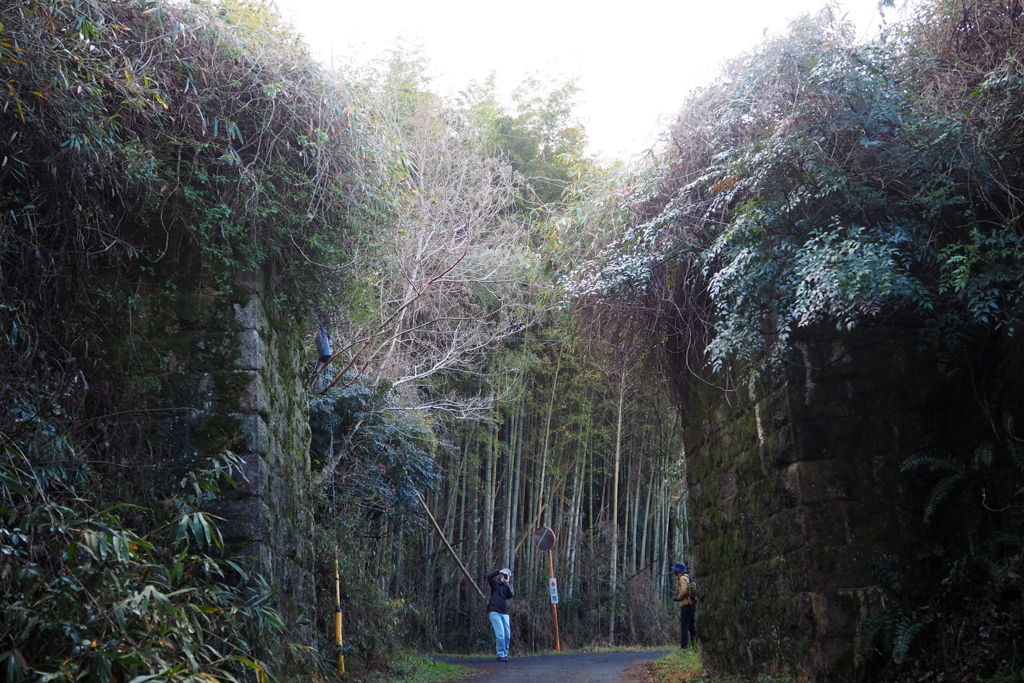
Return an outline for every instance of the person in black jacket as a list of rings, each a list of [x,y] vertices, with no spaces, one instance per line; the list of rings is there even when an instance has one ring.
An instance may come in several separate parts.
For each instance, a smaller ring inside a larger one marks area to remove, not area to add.
[[[514,596],[514,591],[509,582],[511,574],[508,568],[492,571],[486,576],[491,590],[491,594],[488,604],[488,614],[495,636],[497,661],[508,662],[508,653],[510,645],[511,635],[509,616],[510,606],[510,601]]]

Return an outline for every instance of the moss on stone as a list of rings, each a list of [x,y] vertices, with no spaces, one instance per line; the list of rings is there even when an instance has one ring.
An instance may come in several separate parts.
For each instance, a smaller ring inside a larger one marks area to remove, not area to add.
[[[835,573],[836,565],[836,561],[835,554],[831,548],[825,547],[817,548],[816,557],[818,565],[822,572],[827,575],[831,575]]]
[[[243,443],[241,422],[237,417],[219,414],[213,414],[204,417],[196,431],[201,455],[209,457],[219,454],[227,450],[235,450]]]
[[[862,345],[864,356],[840,367],[827,363],[836,352],[830,339],[823,349],[807,347],[814,368],[812,402],[805,383],[809,376],[803,364],[776,387],[759,387],[754,401],[733,393],[726,398],[707,388],[700,389],[687,445],[689,484],[701,493],[693,497],[695,556],[707,580],[702,615],[709,660],[716,668],[747,671],[749,664],[743,643],[758,642],[758,656],[784,663],[807,677],[852,670],[851,655],[839,646],[846,636],[852,643],[864,617],[856,601],[843,592],[872,585],[871,566],[878,553],[900,556],[898,500],[902,492],[898,465],[915,430],[894,430],[891,423],[904,415],[912,423],[921,404],[902,405],[908,378],[893,376],[888,363],[896,351],[881,345]],[[887,412],[883,419],[864,407],[866,397],[891,385],[895,388],[884,397]],[[815,607],[798,596],[823,595],[826,607]]]
[[[253,376],[249,371],[232,370],[213,373],[213,386],[215,394],[215,409],[219,412],[235,411],[239,409],[242,397],[245,391],[253,381]]]

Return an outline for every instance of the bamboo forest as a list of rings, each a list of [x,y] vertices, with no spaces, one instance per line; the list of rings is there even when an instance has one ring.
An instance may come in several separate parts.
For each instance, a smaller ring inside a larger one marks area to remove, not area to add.
[[[625,161],[595,155],[580,108],[579,78],[532,73],[506,93],[495,74],[449,91],[436,83],[430,53],[402,42],[371,58],[320,61],[270,0],[3,0],[0,16],[0,679],[14,683],[192,681],[628,681],[632,683],[1024,682],[1024,8],[1018,0],[880,0],[889,21],[867,38],[831,3],[725,61],[701,87],[672,93],[679,105],[653,145]]]

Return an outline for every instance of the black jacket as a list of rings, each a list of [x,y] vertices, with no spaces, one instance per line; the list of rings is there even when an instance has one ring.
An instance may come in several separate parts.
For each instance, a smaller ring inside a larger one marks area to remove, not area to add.
[[[487,579],[491,590],[491,595],[488,604],[488,612],[497,612],[501,614],[509,614],[510,606],[510,601],[514,596],[514,590],[510,584],[501,582],[496,578],[501,570],[495,570],[487,575]]]

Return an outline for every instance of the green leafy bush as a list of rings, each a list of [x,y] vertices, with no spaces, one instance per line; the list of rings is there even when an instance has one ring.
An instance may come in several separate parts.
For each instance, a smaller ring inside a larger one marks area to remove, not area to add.
[[[301,41],[260,2],[176,3],[106,0],[18,0],[0,4],[0,345],[0,421],[2,520],[1,648],[9,681],[37,675],[126,680],[134,676],[258,678],[270,673],[258,659],[283,636],[267,590],[249,568],[222,560],[215,521],[204,512],[215,476],[203,462],[182,462],[169,454],[154,428],[167,405],[148,400],[173,380],[174,353],[165,347],[167,309],[185,313],[177,319],[201,320],[209,297],[238,299],[237,285],[264,287],[290,320],[309,320],[318,306],[352,290],[353,280],[341,266],[373,247],[376,221],[389,212],[388,169],[376,159],[380,141],[348,91],[309,56]]]
[[[0,661],[6,681],[75,680],[111,681],[136,680],[240,680],[255,672],[261,680],[268,672],[261,656],[283,625],[267,601],[271,592],[246,568],[215,556],[222,543],[214,520],[199,508],[206,496],[219,490],[218,479],[229,479],[238,459],[228,454],[204,467],[191,470],[181,479],[179,491],[159,513],[127,504],[97,510],[93,506],[102,484],[68,441],[62,439],[61,460],[29,459],[24,445],[38,443],[38,432],[56,433],[56,425],[22,411],[17,438],[4,438],[0,473],[0,603],[5,617],[0,622]],[[127,508],[147,519],[151,531],[139,534],[122,523]]]
[[[375,162],[375,137],[360,132],[365,116],[271,11],[258,2],[223,2],[216,5],[53,0],[18,0],[0,8],[0,121],[5,132],[0,148],[5,164],[0,170],[0,256],[5,266],[5,285],[22,292],[29,282],[60,283],[48,294],[50,302],[61,303],[74,282],[79,299],[91,300],[104,290],[122,298],[122,283],[96,282],[99,269],[112,266],[134,283],[141,265],[172,281],[191,276],[227,289],[231,274],[275,264],[282,295],[314,305],[334,297],[348,285],[336,267],[349,261],[360,237],[371,239],[374,218],[387,211],[386,170]],[[333,273],[332,278],[316,278],[317,271]]]
[[[775,377],[800,339],[842,337],[855,327],[876,326],[893,335],[918,340],[918,349],[943,371],[943,409],[964,422],[949,429],[941,449],[930,443],[904,465],[908,500],[920,500],[920,516],[908,534],[907,567],[888,567],[899,580],[873,625],[875,640],[868,657],[879,679],[962,680],[1020,670],[1020,609],[1021,594],[1021,467],[1019,445],[1021,329],[1024,322],[1024,117],[1024,35],[1018,6],[986,1],[925,3],[910,18],[873,42],[861,45],[830,9],[794,22],[786,36],[770,37],[757,49],[727,65],[718,81],[692,94],[648,166],[596,201],[593,214],[627,222],[607,243],[601,257],[580,265],[572,291],[582,299],[622,303],[660,332],[681,398],[712,369],[725,390]]]
[[[941,5],[927,6],[916,20],[869,45],[854,44],[851,29],[829,11],[794,22],[788,35],[770,39],[758,50],[729,64],[718,82],[693,94],[669,132],[670,139],[650,170],[621,190],[619,203],[632,214],[631,226],[605,251],[606,258],[580,267],[576,291],[591,296],[640,298],[655,315],[682,316],[689,331],[684,350],[689,361],[751,380],[781,360],[798,328],[826,324],[842,330],[881,322],[900,322],[940,345],[979,325],[1010,336],[1020,329],[1024,306],[1021,207],[1016,191],[1021,175],[1021,121],[1009,112],[1024,98],[1019,35],[1012,13],[997,3],[979,3],[963,14]],[[981,35],[999,36],[1002,53]],[[949,31],[932,30],[936,21]]]
[[[372,388],[352,376],[349,383],[310,395],[311,457],[315,469],[322,470],[325,483],[320,492],[317,514],[321,558],[339,558],[346,650],[352,666],[364,671],[383,669],[407,644],[406,623],[410,613],[416,609],[408,587],[391,586],[389,582],[404,582],[395,565],[407,535],[425,526],[420,497],[439,480],[433,453],[436,441],[427,421],[400,409],[387,387]],[[334,567],[323,561],[319,588],[322,615],[334,610],[334,584],[325,580],[334,575]]]

